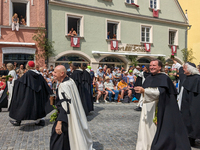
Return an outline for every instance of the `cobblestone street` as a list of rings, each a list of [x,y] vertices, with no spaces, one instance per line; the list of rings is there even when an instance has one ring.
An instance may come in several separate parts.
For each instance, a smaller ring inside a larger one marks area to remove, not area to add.
[[[140,113],[133,110],[137,105],[132,103],[130,104],[123,104],[109,103],[107,104],[95,104],[95,111],[91,113],[88,117],[88,121],[89,125],[93,138],[93,145],[96,150],[135,150],[139,120]],[[1,122],[0,127],[0,150],[49,150],[49,141],[51,130],[53,124],[49,122],[50,114],[46,118],[46,127],[39,127],[34,125],[35,121],[23,121],[20,127],[15,127],[11,125],[9,121],[8,112],[7,113],[4,108],[0,114],[0,118]],[[198,150],[199,148],[195,148],[192,150]],[[197,141],[199,147],[200,143]]]

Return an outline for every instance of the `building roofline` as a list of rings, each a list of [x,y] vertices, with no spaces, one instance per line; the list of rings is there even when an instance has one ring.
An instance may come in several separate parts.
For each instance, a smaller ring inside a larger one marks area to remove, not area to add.
[[[177,1],[178,0],[175,0],[176,3],[179,9],[182,13],[181,14],[183,15],[185,22],[176,21],[167,19],[157,18],[152,17],[143,15],[141,15],[130,13],[125,12],[121,11],[112,10],[103,8],[81,4],[76,3],[72,2],[68,2],[60,0],[59,1],[55,0],[49,0],[49,4],[53,4],[55,5],[68,7],[78,9],[90,11],[101,13],[116,15],[125,17],[134,18],[138,19],[151,21],[156,22],[171,24],[173,24],[183,26],[189,26],[189,24],[188,24],[185,16],[182,10],[182,9]]]

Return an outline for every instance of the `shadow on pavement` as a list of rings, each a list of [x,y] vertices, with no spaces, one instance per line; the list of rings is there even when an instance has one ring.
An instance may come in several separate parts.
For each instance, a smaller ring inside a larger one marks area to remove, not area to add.
[[[104,108],[95,106],[94,109],[94,111],[90,112],[88,116],[87,115],[87,120],[88,122],[92,120],[101,113],[98,113],[103,110],[104,110]]]
[[[37,130],[38,130],[45,127],[47,125],[43,126],[36,126],[34,121],[30,123],[23,124],[23,121],[19,130],[27,132],[31,132]]]
[[[93,148],[96,150],[104,150],[103,146],[104,145],[98,142],[93,142]]]

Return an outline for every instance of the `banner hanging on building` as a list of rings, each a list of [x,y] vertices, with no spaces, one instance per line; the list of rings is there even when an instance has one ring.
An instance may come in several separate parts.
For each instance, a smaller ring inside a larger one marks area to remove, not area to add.
[[[146,52],[150,52],[151,48],[151,47],[150,43],[144,43]]]
[[[112,40],[111,43],[111,50],[118,50],[118,41]]]
[[[158,18],[159,16],[159,10],[155,9],[153,9],[153,17],[154,17]]]
[[[177,46],[173,45],[171,46],[172,54],[177,53]]]
[[[80,47],[80,37],[71,37],[71,47]]]

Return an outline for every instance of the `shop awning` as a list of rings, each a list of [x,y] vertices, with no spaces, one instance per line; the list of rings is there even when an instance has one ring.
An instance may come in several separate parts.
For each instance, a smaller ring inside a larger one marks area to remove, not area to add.
[[[161,56],[165,57],[167,55],[161,54],[151,54],[147,53],[149,54],[145,53],[138,53],[128,52],[130,53],[124,52],[126,53],[120,52],[106,52],[96,51],[92,51],[92,54],[105,54],[120,55],[125,55],[140,56],[158,56],[156,57]]]

